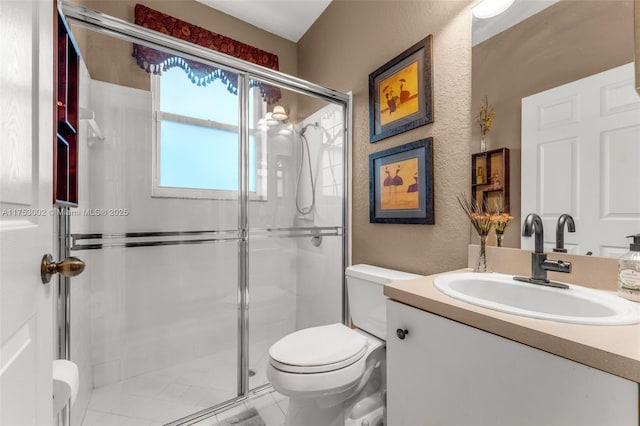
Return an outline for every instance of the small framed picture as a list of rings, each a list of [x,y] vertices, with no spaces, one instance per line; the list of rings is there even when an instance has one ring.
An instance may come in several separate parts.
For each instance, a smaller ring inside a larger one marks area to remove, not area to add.
[[[369,75],[369,104],[370,126],[370,144],[389,137],[412,129],[433,122],[432,63],[432,35],[425,38],[376,70]]]
[[[370,223],[434,224],[433,161],[432,138],[427,138],[418,141],[369,155],[370,217]]]

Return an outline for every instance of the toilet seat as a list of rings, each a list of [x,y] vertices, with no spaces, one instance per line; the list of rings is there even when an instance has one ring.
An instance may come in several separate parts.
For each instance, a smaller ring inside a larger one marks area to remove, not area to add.
[[[366,354],[368,346],[367,338],[340,323],[305,329],[286,336],[271,346],[269,350],[270,362],[273,367],[284,372],[297,373],[319,373],[332,371],[344,368],[356,362]]]
[[[306,374],[313,373],[319,373],[328,372],[341,369],[353,364],[363,357],[367,351],[367,347],[363,347],[362,350],[353,356],[339,362],[330,364],[310,366],[300,366],[282,363],[272,358],[270,360],[271,365],[277,369],[285,372]]]

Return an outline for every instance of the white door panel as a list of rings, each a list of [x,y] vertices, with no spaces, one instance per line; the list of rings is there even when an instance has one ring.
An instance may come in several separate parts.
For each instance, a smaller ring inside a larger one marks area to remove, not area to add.
[[[640,98],[633,88],[633,63],[623,66],[530,96],[522,100],[522,220],[531,212],[538,213],[543,220],[545,232],[545,247],[549,252],[555,245],[555,232],[558,215],[570,213],[576,222],[576,233],[565,233],[566,248],[572,253],[583,254],[589,251],[598,256],[619,257],[629,245],[624,236],[640,232],[640,118]],[[521,238],[521,248],[533,249],[533,238]]]
[[[0,0],[0,50],[2,57],[0,64],[0,131],[0,240],[0,424],[9,426],[18,425],[40,425],[52,423],[52,319],[51,284],[45,287],[40,280],[39,267],[41,256],[53,250],[53,218],[51,214],[52,176],[53,56],[53,6],[50,1]]]

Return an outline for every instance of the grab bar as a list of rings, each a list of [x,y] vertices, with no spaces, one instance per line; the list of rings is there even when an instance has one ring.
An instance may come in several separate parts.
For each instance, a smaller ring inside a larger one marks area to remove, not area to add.
[[[302,237],[325,236],[338,236],[342,235],[342,226],[331,226],[329,227],[302,227],[280,228],[271,228],[249,229],[249,235],[252,237],[295,237],[293,238]]]
[[[70,245],[72,251],[85,250],[91,250],[116,247],[143,247],[215,243],[242,240],[242,230],[203,230],[201,231],[158,231],[114,233],[74,233],[70,235],[71,240]],[[267,228],[249,229],[247,235],[251,238],[296,238],[305,237],[342,236],[342,227],[338,226],[330,227],[311,227]],[[79,243],[79,241],[95,241],[90,243]],[[207,236],[207,238],[195,238],[200,236]],[[181,238],[171,239],[175,237],[183,237]]]
[[[161,232],[157,231],[145,232],[105,233],[71,234],[71,250],[90,250],[114,247],[147,247],[158,246],[179,245],[200,244],[218,242],[233,241],[241,238],[237,230],[205,230],[203,231],[169,231]],[[79,243],[79,241],[95,241],[90,243]],[[207,238],[198,238],[196,237],[207,236]]]

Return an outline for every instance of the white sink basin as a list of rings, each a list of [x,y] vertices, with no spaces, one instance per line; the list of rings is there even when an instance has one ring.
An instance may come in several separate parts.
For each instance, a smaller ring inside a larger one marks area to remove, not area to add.
[[[495,310],[517,315],[561,322],[597,325],[624,325],[640,323],[640,305],[605,292],[569,284],[570,289],[560,289],[515,281],[511,275],[492,273],[461,273],[444,275],[434,280],[434,287],[449,296],[468,303]]]

